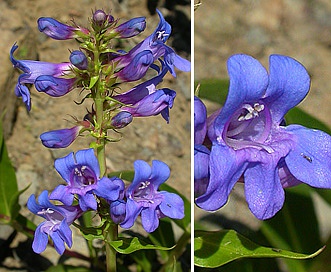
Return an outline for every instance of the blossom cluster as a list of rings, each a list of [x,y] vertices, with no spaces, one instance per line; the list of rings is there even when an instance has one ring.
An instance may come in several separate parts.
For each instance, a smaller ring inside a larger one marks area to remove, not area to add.
[[[15,43],[10,52],[10,57],[12,64],[23,72],[19,77],[15,90],[15,94],[22,99],[26,106],[27,110],[31,111],[31,97],[27,84],[34,84],[36,90],[53,97],[60,97],[78,88],[90,91],[86,97],[94,97],[98,94],[92,90],[97,81],[103,83],[96,87],[105,101],[104,110],[105,119],[103,123],[103,129],[120,129],[131,123],[134,117],[146,117],[160,114],[169,123],[169,111],[172,107],[176,96],[176,91],[166,88],[156,88],[168,71],[176,77],[175,67],[183,71],[190,71],[190,62],[176,54],[174,50],[165,44],[171,33],[171,26],[157,9],[160,21],[154,32],[127,52],[120,50],[114,50],[110,45],[111,38],[126,39],[137,35],[145,29],[146,23],[144,17],[134,18],[119,25],[112,15],[108,14],[101,10],[93,12],[92,23],[92,30],[82,27],[65,25],[52,18],[44,17],[38,19],[38,27],[41,32],[56,40],[77,39],[80,44],[79,50],[72,51],[69,57],[70,62],[52,63],[30,60],[18,60],[13,56],[18,47]],[[89,131],[93,135],[99,135],[94,121],[96,112],[92,109],[83,120],[75,122],[75,127],[46,132],[41,135],[42,144],[50,148],[63,148],[69,146],[82,132]],[[152,78],[123,93],[117,93],[122,83],[141,80],[150,68],[157,74]]]
[[[148,232],[152,232],[159,226],[159,218],[168,217],[181,220],[184,216],[184,207],[183,200],[176,194],[158,190],[159,186],[169,178],[171,169],[163,162],[154,159],[151,168],[147,162],[139,160],[134,162],[134,168],[135,174],[132,183],[126,187],[124,181],[118,177],[100,177],[99,164],[93,149],[79,150],[76,154],[71,153],[65,157],[55,160],[55,168],[66,183],[58,185],[50,194],[44,190],[38,198],[37,204],[34,194],[30,196],[27,205],[30,211],[44,218],[44,222],[39,225],[36,231],[32,247],[37,254],[44,251],[48,242],[48,235],[52,238],[55,248],[60,255],[65,251],[64,241],[70,248],[72,244],[72,234],[69,226],[85,212],[98,209],[103,198],[108,204],[109,213],[113,222],[124,228],[131,228],[139,215],[141,216],[142,226]],[[52,204],[49,200],[56,200],[62,202],[61,206]]]
[[[119,177],[108,177],[95,154],[108,141],[107,130],[115,130],[123,128],[133,121],[133,117],[146,117],[160,114],[169,123],[169,111],[172,107],[177,93],[169,88],[156,88],[168,71],[176,77],[175,67],[183,71],[190,71],[190,62],[177,55],[172,48],[165,44],[171,33],[171,26],[166,22],[161,13],[157,10],[160,21],[154,32],[127,52],[113,49],[112,39],[125,39],[135,36],[144,31],[146,24],[145,17],[134,18],[121,24],[111,14],[107,14],[102,10],[95,10],[91,19],[91,29],[75,25],[66,25],[52,18],[44,17],[38,19],[38,27],[41,32],[56,40],[77,39],[80,49],[71,51],[68,62],[52,63],[30,60],[18,60],[13,56],[18,47],[15,43],[10,51],[10,59],[14,66],[23,72],[19,77],[15,89],[15,94],[23,100],[29,112],[31,108],[31,98],[28,84],[33,84],[36,90],[53,97],[60,97],[76,89],[88,91],[83,100],[92,98],[94,103],[92,108],[81,121],[76,120],[74,127],[45,132],[39,136],[43,145],[49,148],[66,148],[80,135],[85,132],[96,139],[94,149],[84,149],[55,160],[54,166],[64,181],[51,192],[43,191],[36,202],[35,195],[30,196],[27,205],[30,211],[44,218],[44,222],[37,227],[32,247],[35,252],[40,253],[44,251],[48,243],[48,236],[52,239],[55,248],[59,254],[63,254],[66,245],[72,247],[72,236],[70,225],[87,211],[95,211],[100,214],[106,207],[109,221],[124,228],[131,228],[140,215],[143,228],[148,232],[154,232],[159,224],[159,219],[165,217],[181,220],[184,216],[184,202],[177,194],[159,190],[159,186],[169,178],[171,169],[163,162],[154,159],[151,166],[145,161],[138,160],[134,162],[134,180],[128,185]],[[125,92],[121,92],[121,84],[142,79],[150,68],[156,75]]]
[[[250,56],[242,54],[238,54],[229,58],[227,65],[230,78],[230,84],[227,99],[223,107],[207,117],[206,107],[197,96],[194,102],[194,167],[196,203],[200,208],[210,211],[217,210],[226,204],[230,193],[237,181],[244,182],[245,194],[249,208],[256,217],[263,220],[273,217],[282,207],[285,199],[284,188],[304,183],[317,188],[331,188],[331,136],[320,130],[306,128],[300,125],[286,125],[284,117],[289,110],[299,104],[306,96],[310,87],[310,78],[305,68],[297,61],[289,57],[281,55],[271,55],[269,74],[266,70],[257,60]]]

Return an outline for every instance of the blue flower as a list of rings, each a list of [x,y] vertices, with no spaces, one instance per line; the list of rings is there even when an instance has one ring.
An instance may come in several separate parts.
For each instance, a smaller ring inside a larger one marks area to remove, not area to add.
[[[176,219],[182,219],[184,216],[184,204],[182,199],[176,194],[163,191],[158,191],[159,186],[169,178],[170,174],[170,169],[164,162],[154,160],[151,168],[146,161],[138,160],[134,162],[135,175],[132,182],[126,190],[125,195],[127,200],[125,218],[120,227],[127,228],[132,227],[139,214],[141,215],[142,225],[147,232],[152,232],[159,226],[159,218],[165,217],[165,216]]]
[[[297,125],[284,126],[284,117],[287,112],[303,100],[310,88],[310,79],[306,70],[300,63],[289,57],[278,55],[271,55],[269,75],[263,66],[255,59],[247,55],[239,54],[231,57],[227,62],[230,79],[230,85],[227,99],[222,109],[214,116],[208,131],[208,136],[212,143],[209,164],[210,177],[209,184],[205,193],[196,199],[196,204],[206,210],[217,210],[225,204],[232,189],[236,182],[243,176],[246,197],[250,210],[259,219],[267,219],[275,215],[283,206],[284,198],[284,187],[292,186],[302,182],[318,188],[331,188],[331,137],[324,132]]]
[[[158,71],[158,75],[153,78],[142,83],[136,86],[132,89],[124,93],[117,95],[113,96],[113,98],[127,105],[121,108],[121,111],[129,112],[132,116],[137,117],[144,117],[156,115],[161,114],[164,119],[169,123],[169,111],[172,107],[176,96],[176,92],[167,88],[160,89],[156,89],[156,85],[160,83],[167,72],[168,68],[164,64],[164,63],[161,59],[162,68],[160,72],[158,67],[153,67]]]
[[[84,126],[79,125],[71,128],[62,129],[45,132],[40,135],[40,138],[44,146],[50,148],[64,148],[69,146],[78,136],[81,130]]]
[[[118,199],[121,190],[121,186],[117,181],[115,182],[106,177],[100,178],[99,163],[94,153],[93,149],[79,150],[75,155],[71,153],[65,157],[57,159],[54,164],[56,169],[63,179],[66,181],[67,185],[60,185],[56,187],[50,195],[50,199],[59,200],[66,205],[72,205],[74,197],[77,194],[80,207],[84,211],[90,209],[97,210],[97,202],[95,196],[95,194],[112,201]]]
[[[88,62],[87,58],[83,52],[79,50],[75,50],[71,52],[69,59],[72,64],[76,67],[81,70],[86,70],[88,66]]]
[[[10,54],[10,59],[15,68],[21,69],[24,73],[19,76],[17,84],[15,88],[15,92],[16,96],[21,97],[27,108],[30,112],[31,106],[31,100],[30,93],[28,89],[24,84],[34,84],[36,79],[40,76],[46,75],[55,77],[63,75],[70,70],[70,62],[60,63],[52,63],[36,61],[28,60],[19,60],[15,59],[13,55],[18,46],[14,44],[11,49]]]
[[[73,89],[76,82],[76,78],[60,78],[49,75],[43,75],[37,77],[34,83],[35,85],[36,90],[40,92],[43,92],[53,97],[59,97],[63,96],[68,93]]]
[[[73,27],[62,23],[52,18],[48,17],[40,17],[37,22],[39,31],[56,40],[65,40],[79,37],[79,32],[87,34],[90,32],[86,29],[85,29],[78,27]]]
[[[159,58],[164,57],[165,63],[172,75],[176,76],[174,69],[175,65],[179,70],[186,71],[190,71],[190,62],[184,59],[177,55],[173,49],[165,44],[171,33],[171,27],[165,20],[160,11],[157,10],[160,20],[158,26],[152,34],[140,43],[138,44],[127,53],[121,56],[117,57],[118,65],[117,63],[116,69],[120,69],[125,67],[129,65],[135,58],[139,54],[144,51],[150,52],[153,57],[153,62]]]
[[[205,193],[209,180],[209,157],[210,153],[209,149],[202,144],[204,143],[207,131],[207,109],[203,103],[198,97],[194,97],[194,193],[196,197],[197,197]]]
[[[114,30],[118,35],[121,38],[129,38],[137,35],[143,31],[145,30],[146,24],[145,17],[136,17],[138,18],[133,18],[123,23],[115,28]]]
[[[72,245],[72,233],[69,227],[77,218],[81,216],[82,212],[79,206],[53,205],[49,200],[47,191],[43,191],[38,198],[39,205],[36,201],[34,195],[31,195],[27,202],[27,206],[30,211],[39,216],[43,217],[46,220],[40,224],[36,229],[32,246],[34,252],[39,253],[43,252],[45,250],[48,243],[48,236],[50,236],[53,241],[56,250],[61,256],[65,249],[65,242],[70,248]]]

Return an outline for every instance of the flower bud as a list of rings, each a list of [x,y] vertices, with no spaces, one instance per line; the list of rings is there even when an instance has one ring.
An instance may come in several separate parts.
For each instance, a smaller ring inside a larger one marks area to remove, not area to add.
[[[83,52],[78,50],[72,51],[69,58],[71,63],[76,67],[81,70],[86,70],[88,66],[88,62],[87,58]]]
[[[115,128],[123,128],[132,122],[133,118],[132,114],[126,111],[122,111],[120,112],[112,118],[111,123],[111,125]]]
[[[138,17],[127,21],[117,27],[115,30],[119,35],[122,38],[129,38],[137,35],[143,31],[145,30],[146,24],[145,17]]]

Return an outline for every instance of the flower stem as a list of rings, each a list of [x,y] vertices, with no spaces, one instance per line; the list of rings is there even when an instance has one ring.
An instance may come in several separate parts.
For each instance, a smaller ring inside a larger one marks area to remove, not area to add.
[[[117,240],[118,236],[118,227],[117,225],[113,223],[109,223],[109,227],[104,231],[104,234],[106,242],[105,246],[106,248],[106,271],[109,272],[116,272],[117,267],[116,258],[116,250],[111,246],[109,242]]]

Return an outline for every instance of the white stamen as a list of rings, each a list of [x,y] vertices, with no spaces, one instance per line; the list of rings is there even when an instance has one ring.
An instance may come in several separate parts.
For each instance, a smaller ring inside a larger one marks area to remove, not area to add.
[[[140,188],[139,186],[138,189],[141,190],[147,188],[150,184],[150,182],[148,181],[144,182],[141,182]]]
[[[263,104],[255,103],[253,108],[250,104],[245,104],[244,103],[243,108],[247,110],[249,112],[245,115],[241,115],[238,117],[238,121],[245,121],[250,120],[259,116],[259,113],[264,110],[264,106]]]
[[[165,31],[158,31],[157,34],[157,39],[161,39],[167,36],[169,36],[169,34],[165,34]]]

